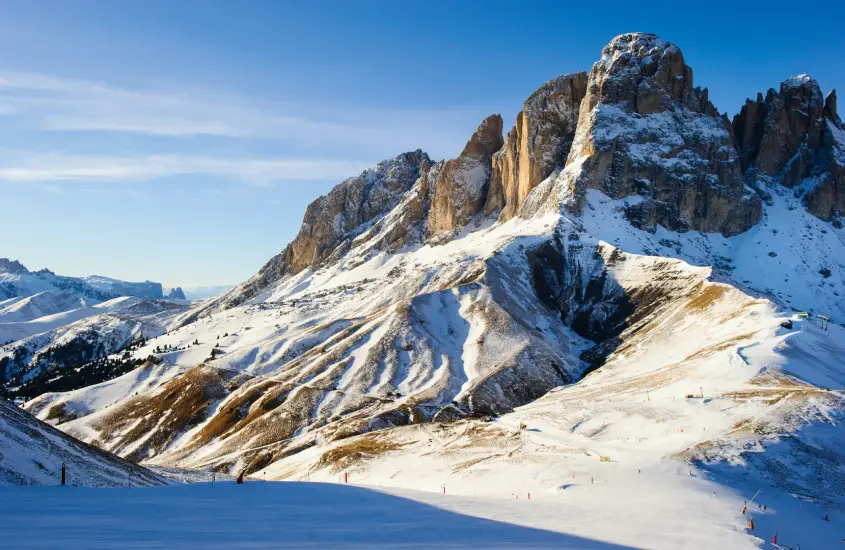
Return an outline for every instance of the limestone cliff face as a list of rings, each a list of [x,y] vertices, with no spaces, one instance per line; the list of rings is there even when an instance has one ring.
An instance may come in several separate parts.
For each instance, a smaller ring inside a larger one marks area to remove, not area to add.
[[[285,273],[296,273],[323,260],[342,241],[352,237],[366,228],[366,224],[395,207],[418,178],[420,163],[429,159],[420,149],[380,163],[357,176],[346,180],[326,194],[308,205],[300,232],[285,252]]]
[[[628,208],[627,217],[636,227],[649,228],[659,224],[676,231],[697,230],[732,235],[745,231],[756,223],[761,215],[760,198],[744,189],[738,154],[734,146],[731,125],[725,117],[720,116],[708,99],[707,91],[693,87],[692,69],[686,64],[679,48],[651,34],[632,33],[617,36],[603,50],[601,59],[591,69],[585,98],[581,103],[577,131],[564,170],[556,182],[543,192],[548,202],[560,201],[576,214],[582,210],[586,189],[596,189],[615,199],[638,195],[644,199]],[[538,197],[522,209],[538,207]]]
[[[822,145],[817,160],[811,187],[805,196],[805,201],[809,212],[822,219],[834,222],[835,226],[842,228],[845,212],[845,128],[838,117],[826,118],[826,125],[822,140]]]
[[[513,217],[528,194],[557,168],[562,167],[569,152],[577,127],[579,106],[586,93],[587,73],[582,72],[560,76],[546,83],[537,90],[526,100],[513,128],[508,134],[504,147],[493,157],[493,172],[490,185],[490,190],[485,209],[488,214],[497,211],[501,212],[499,219],[504,221]]]
[[[788,187],[797,185],[810,174],[815,155],[821,145],[824,128],[824,101],[817,82],[804,74],[784,81],[780,86],[780,93],[770,88],[764,100],[759,93],[756,102],[748,101],[733,121],[737,139],[737,147],[741,155],[743,170],[751,169],[750,176],[754,179],[761,177],[778,177],[780,183]]]
[[[765,98],[759,93],[755,101],[748,100],[734,120],[734,126],[743,169],[748,180],[759,185],[781,185],[791,188],[808,181],[809,188],[805,196],[808,210],[818,217],[829,221],[845,208],[845,180],[843,176],[843,136],[841,121],[836,112],[836,95],[834,90],[824,100],[818,82],[806,75],[798,75],[781,83],[779,90],[770,89]]]
[[[180,325],[188,324],[214,310],[235,307],[253,298],[265,288],[287,275],[296,274],[309,267],[315,266],[329,257],[349,247],[353,239],[370,228],[383,216],[394,209],[419,178],[421,171],[431,163],[428,155],[419,149],[384,161],[354,177],[348,178],[333,188],[327,195],[319,197],[307,207],[299,233],[283,251],[272,258],[250,279],[181,320]]]
[[[447,161],[430,173],[433,178],[429,184],[433,192],[428,217],[428,234],[433,235],[437,233],[451,231],[467,224],[473,217],[484,209],[487,198],[491,176],[493,155],[502,148],[503,142],[502,131],[503,123],[500,115],[496,114],[488,117],[480,124],[458,157]]]

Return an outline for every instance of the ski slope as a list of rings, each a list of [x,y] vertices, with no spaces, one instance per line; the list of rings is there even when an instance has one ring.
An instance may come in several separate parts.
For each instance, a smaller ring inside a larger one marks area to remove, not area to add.
[[[53,548],[58,540],[69,548],[233,548],[390,548],[413,549],[446,548],[512,549],[566,548],[596,550],[713,548],[750,550],[761,547],[778,529],[780,542],[808,550],[839,547],[836,538],[844,525],[836,519],[825,522],[814,507],[791,507],[785,502],[766,498],[768,513],[755,513],[755,530],[746,535],[746,519],[740,512],[743,494],[724,490],[699,477],[687,477],[675,485],[664,485],[665,478],[686,475],[667,472],[647,472],[627,482],[603,476],[592,485],[582,479],[545,492],[494,497],[448,494],[367,486],[299,482],[279,483],[251,481],[239,486],[230,481],[150,488],[104,490],[55,487],[0,487],[0,539],[14,542],[14,548]],[[781,526],[776,519],[785,514],[806,527],[800,533]]]

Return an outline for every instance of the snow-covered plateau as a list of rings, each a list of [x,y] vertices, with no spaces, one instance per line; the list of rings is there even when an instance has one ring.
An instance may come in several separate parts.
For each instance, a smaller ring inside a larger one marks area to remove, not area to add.
[[[747,104],[731,123],[694,84],[679,48],[652,35],[631,32],[613,39],[591,71],[555,78],[529,97],[514,129],[503,137],[498,114],[484,119],[457,159],[434,162],[423,151],[406,152],[346,180],[308,207],[298,236],[250,279],[220,295],[190,306],[158,301],[87,305],[110,310],[20,340],[59,342],[69,329],[119,340],[104,359],[132,369],[71,391],[46,391],[25,403],[24,410],[70,436],[146,467],[246,475],[246,485],[224,483],[114,491],[2,488],[4,516],[15,518],[37,509],[54,511],[55,523],[34,522],[25,534],[35,547],[61,531],[80,547],[122,543],[144,546],[582,548],[836,548],[845,542],[845,273],[843,131],[833,92],[823,99],[817,81],[797,76]],[[49,372],[50,345],[37,344],[19,372]],[[0,352],[10,366],[16,347]]]

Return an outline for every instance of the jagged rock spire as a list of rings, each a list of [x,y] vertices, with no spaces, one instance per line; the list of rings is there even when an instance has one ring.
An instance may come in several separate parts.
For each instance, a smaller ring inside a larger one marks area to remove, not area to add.
[[[468,223],[473,217],[484,209],[487,198],[492,168],[492,156],[503,147],[502,131],[503,121],[498,113],[484,119],[475,131],[458,157],[447,161],[436,169],[432,189],[433,193],[428,218],[428,234],[432,235],[440,232],[451,231]]]
[[[560,76],[546,83],[537,90],[526,100],[513,128],[508,134],[504,147],[494,157],[490,190],[485,209],[487,213],[501,211],[499,219],[503,221],[513,217],[524,200],[533,189],[556,169],[563,166],[574,138],[578,119],[578,109],[586,93],[587,73],[582,72]]]
[[[768,177],[778,176],[785,171],[781,183],[789,187],[797,185],[810,173],[814,153],[821,145],[824,128],[824,101],[818,83],[807,75],[799,75],[782,82],[779,93],[770,88],[764,100],[759,93],[756,102],[747,101],[733,121],[743,169],[754,168],[750,176],[753,181],[759,176]]]
[[[837,124],[841,122],[837,113],[837,102],[836,91],[834,88],[827,96],[825,100],[824,111],[824,116]]]
[[[836,110],[836,95],[834,90],[824,99],[818,82],[806,74],[785,79],[777,91],[770,89],[764,98],[759,93],[755,101],[748,100],[734,120],[737,144],[746,178],[758,185],[781,185],[792,188],[808,182],[804,199],[811,214],[826,220],[837,219],[845,208],[845,134]]]
[[[584,206],[587,189],[597,189],[614,199],[638,194],[645,199],[627,210],[628,219],[638,227],[649,228],[659,224],[673,230],[698,230],[732,235],[746,230],[759,220],[761,213],[760,199],[745,193],[730,124],[709,102],[707,91],[693,87],[692,69],[686,65],[680,49],[652,34],[628,33],[616,37],[603,49],[601,59],[592,66],[585,97],[581,104],[577,130],[565,168],[557,180],[522,207],[525,214],[534,209],[562,203],[577,215]]]
[[[8,273],[17,274],[25,274],[30,272],[23,264],[16,260],[11,260],[7,258],[0,258],[0,273],[4,272]]]

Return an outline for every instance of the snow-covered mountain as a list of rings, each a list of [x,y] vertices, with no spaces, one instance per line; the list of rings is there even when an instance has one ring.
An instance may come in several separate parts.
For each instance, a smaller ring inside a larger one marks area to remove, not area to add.
[[[148,281],[140,282],[128,282],[100,276],[72,277],[58,275],[47,269],[31,272],[20,262],[0,257],[0,300],[18,297],[25,297],[49,291],[62,291],[74,293],[92,302],[102,301],[122,296],[132,296],[149,299],[186,299],[180,287],[170,288],[165,296],[161,283]]]
[[[39,420],[0,397],[0,485],[58,485],[61,481],[61,468],[64,463],[67,485],[83,487],[125,487],[130,484],[137,486],[166,485],[166,480],[144,468],[77,440]]]
[[[140,282],[126,282],[106,277],[93,275],[81,278],[86,283],[92,287],[110,295],[117,296],[133,296],[150,299],[186,299],[181,287],[169,288],[166,294],[161,283],[148,281]]]
[[[184,312],[187,307],[182,289],[174,287],[165,297],[160,283],[132,283],[96,276],[81,278],[59,276],[47,270],[31,272],[19,262],[0,258],[0,384],[0,388],[12,388],[12,394],[31,397],[49,389],[74,389],[121,374],[136,363],[82,366],[146,339],[163,333],[170,319]]]
[[[570,475],[583,476],[605,462],[618,477],[651,468],[664,474],[689,463],[728,488],[746,487],[736,465],[745,463],[753,480],[787,494],[810,494],[816,503],[845,507],[845,456],[840,452],[845,363],[845,243],[841,221],[845,135],[833,92],[824,100],[814,79],[796,76],[744,108],[733,122],[720,115],[694,80],[679,48],[651,34],[633,33],[614,38],[590,71],[551,79],[527,99],[513,129],[503,137],[501,116],[486,117],[457,158],[434,163],[422,150],[402,154],[346,180],[308,207],[298,236],[248,281],[177,316],[167,331],[128,353],[144,365],[111,381],[65,393],[47,393],[27,403],[26,409],[73,435],[131,459],[161,465],[261,472],[269,477],[334,479],[343,470],[374,482],[424,489],[446,481],[465,493],[530,485],[558,491]],[[821,464],[828,474],[820,484],[809,465]]]
[[[12,395],[30,398],[47,391],[75,389],[112,378],[142,364],[146,358],[131,359],[127,357],[107,359],[109,355],[143,344],[149,339],[161,335],[178,316],[186,311],[187,306],[164,300],[144,300],[132,297],[120,297],[91,306],[82,307],[20,323],[0,324],[0,328],[13,326],[26,336],[0,348],[0,377]]]

